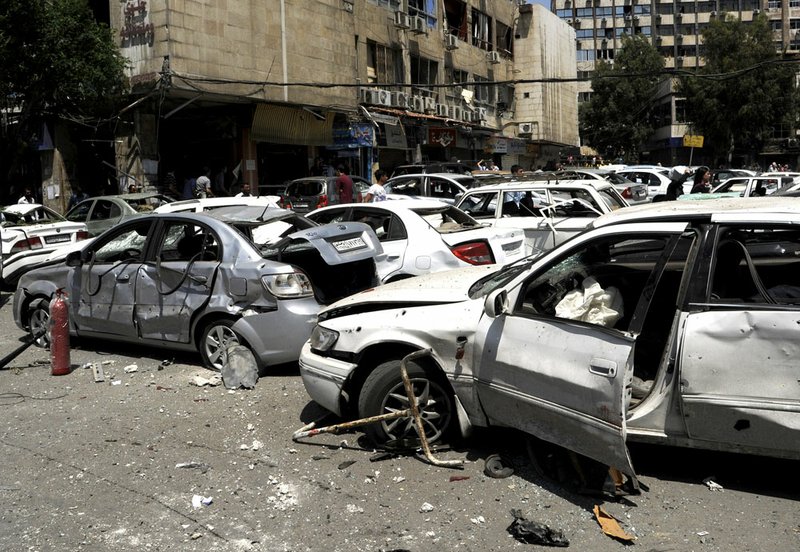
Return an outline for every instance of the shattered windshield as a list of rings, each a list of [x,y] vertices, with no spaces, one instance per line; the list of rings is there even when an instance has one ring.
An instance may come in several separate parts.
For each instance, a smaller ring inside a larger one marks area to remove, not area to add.
[[[474,228],[480,226],[480,223],[464,212],[457,208],[443,203],[442,207],[426,208],[416,208],[412,210],[422,218],[434,229],[440,233],[446,233],[457,232]]]

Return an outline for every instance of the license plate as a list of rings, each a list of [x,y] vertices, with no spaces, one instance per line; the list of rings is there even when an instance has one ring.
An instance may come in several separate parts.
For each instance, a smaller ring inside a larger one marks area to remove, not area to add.
[[[357,237],[349,239],[333,242],[331,243],[338,252],[343,252],[366,247],[366,244],[362,238]]]
[[[294,203],[292,204],[294,208],[308,208],[308,204],[306,203]]]
[[[62,243],[71,241],[71,236],[68,234],[64,235],[60,235],[50,236],[45,237],[45,242],[49,244],[56,243]]]

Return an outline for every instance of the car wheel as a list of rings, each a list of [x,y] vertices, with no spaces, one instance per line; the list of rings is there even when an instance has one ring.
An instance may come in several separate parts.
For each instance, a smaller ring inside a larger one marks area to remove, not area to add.
[[[221,370],[227,359],[227,348],[231,345],[239,344],[241,341],[238,335],[232,330],[233,320],[227,319],[219,319],[208,324],[203,331],[199,345],[199,351],[201,355],[203,363],[207,368],[217,371]]]
[[[406,367],[419,408],[426,437],[430,444],[443,439],[450,428],[454,412],[454,402],[448,386],[416,362],[408,362]],[[410,405],[403,383],[400,371],[400,359],[381,364],[375,368],[365,381],[359,396],[359,416],[368,417],[408,409]],[[365,431],[378,445],[390,441],[417,437],[413,418],[409,417],[384,421],[367,425]]]
[[[49,308],[49,300],[41,299],[34,302],[29,311],[28,325],[31,338],[43,331],[44,333],[34,340],[34,344],[39,347],[46,348],[50,342],[50,336],[49,321],[50,317]]]

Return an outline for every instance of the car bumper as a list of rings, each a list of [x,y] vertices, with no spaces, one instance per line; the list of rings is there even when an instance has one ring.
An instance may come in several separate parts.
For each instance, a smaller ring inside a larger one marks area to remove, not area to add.
[[[308,339],[316,323],[316,317],[321,305],[313,298],[308,298],[278,301],[278,310],[270,312],[243,316],[231,328],[244,339],[258,358],[262,366],[266,366],[297,361],[303,345]]]
[[[306,343],[302,349],[299,363],[300,373],[305,387],[310,397],[321,406],[340,416],[342,415],[342,408],[343,388],[349,376],[356,368],[354,364],[315,354],[311,351],[310,344]]]

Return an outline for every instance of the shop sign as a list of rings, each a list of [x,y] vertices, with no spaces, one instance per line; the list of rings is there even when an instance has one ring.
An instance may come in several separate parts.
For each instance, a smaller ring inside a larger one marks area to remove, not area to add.
[[[123,47],[147,44],[152,47],[154,42],[154,28],[153,24],[147,21],[147,0],[128,0],[125,4],[123,10],[123,24],[120,33],[123,40]]]
[[[515,139],[509,139],[508,142],[508,149],[507,153],[512,154],[520,155],[524,155],[527,151],[527,144],[525,140]]]
[[[402,125],[384,125],[384,132],[386,140],[386,146],[390,148],[405,149],[408,147],[405,133]]]
[[[508,153],[508,139],[499,137],[492,136],[488,138],[484,151],[486,153],[498,153],[503,154]]]
[[[347,127],[334,127],[332,130],[333,135],[334,147],[345,148],[372,147],[374,142],[374,128],[371,124],[364,123],[360,124],[352,124]]]
[[[432,145],[436,144],[444,148],[451,146],[454,146],[457,138],[457,133],[455,128],[442,128],[430,127],[428,130],[428,143]]]

